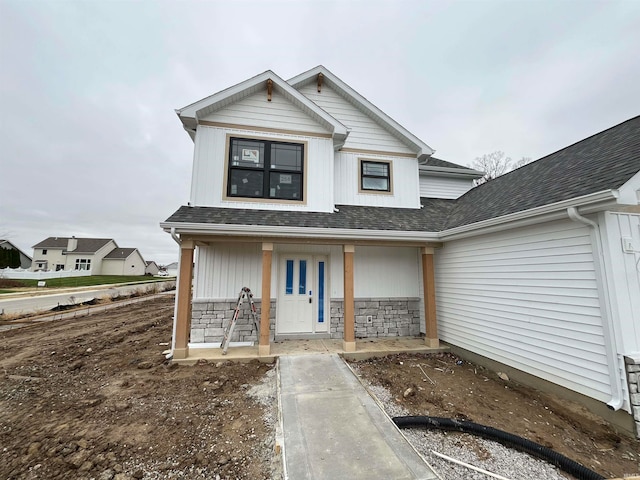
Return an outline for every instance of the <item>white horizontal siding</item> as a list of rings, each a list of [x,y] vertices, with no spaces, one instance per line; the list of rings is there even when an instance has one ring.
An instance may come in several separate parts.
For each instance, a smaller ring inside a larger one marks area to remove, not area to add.
[[[611,390],[591,238],[588,228],[567,220],[449,242],[436,253],[436,290],[439,336],[443,340],[602,401],[609,400]]]
[[[402,157],[397,157],[377,155],[369,155],[346,152],[335,152],[335,204],[373,206],[403,208],[419,208],[418,173],[418,166],[417,159]],[[372,194],[359,192],[359,171],[361,158],[377,161],[390,161],[392,165],[392,174],[393,190],[392,194]]]
[[[289,130],[294,131],[319,133],[326,134],[330,132],[308,115],[295,106],[279,93],[274,91],[270,103],[267,99],[267,94],[266,90],[256,93],[206,116],[200,120],[239,125]]]
[[[414,247],[379,247],[357,246],[355,250],[354,263],[354,294],[356,298],[373,298],[416,297],[420,296],[419,287],[419,262],[418,249]]]
[[[301,88],[300,92],[334,117],[351,130],[343,148],[352,148],[400,153],[415,153],[402,142],[391,134],[377,123],[354,106],[328,86],[323,86],[321,93],[317,93],[317,87],[314,83]]]
[[[473,187],[473,181],[464,179],[453,178],[438,176],[430,176],[425,174],[421,174],[419,179],[420,197],[451,199],[457,199]]]
[[[285,210],[305,210],[329,212],[333,210],[333,145],[331,139],[305,136],[275,134],[262,132],[203,126],[199,126],[196,136],[191,194],[191,204],[195,206],[207,206],[256,209]],[[272,203],[267,200],[242,202],[240,198],[229,201],[223,200],[224,190],[224,180],[227,174],[225,167],[227,134],[241,137],[256,138],[268,138],[277,141],[306,142],[306,204]]]

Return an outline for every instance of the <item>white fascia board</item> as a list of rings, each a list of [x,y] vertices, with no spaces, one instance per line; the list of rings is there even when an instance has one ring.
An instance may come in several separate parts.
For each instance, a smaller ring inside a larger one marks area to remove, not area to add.
[[[640,171],[639,171],[620,187],[619,190],[620,194],[619,203],[629,205],[636,205],[640,204]]]
[[[348,131],[347,127],[302,94],[270,70],[268,70],[247,80],[176,111],[186,128],[198,123],[198,118],[214,111],[219,107],[223,107],[252,93],[266,81],[271,79],[276,87],[281,91],[285,97],[300,108],[310,111],[317,121],[330,129],[335,136],[348,136]]]
[[[435,176],[461,176],[474,178],[478,178],[483,177],[484,173],[476,170],[470,169],[461,169],[445,167],[427,166],[419,166],[419,172]]]
[[[353,240],[413,241],[426,242],[440,241],[437,232],[403,231],[352,229],[338,229],[314,227],[295,227],[217,224],[188,223],[174,222],[163,222],[159,226],[169,233],[173,227],[176,233],[181,234],[202,235],[255,236],[295,238]]]
[[[419,149],[417,155],[419,160],[423,160],[432,155],[436,151],[402,126],[336,76],[323,66],[320,65],[312,69],[288,80],[288,83],[295,88],[299,88],[309,82],[320,73],[333,85],[339,89],[353,100],[355,105],[365,113],[377,119],[381,122],[387,124],[389,128],[395,131],[407,142],[412,146]]]
[[[617,205],[618,192],[614,190],[606,190],[590,194],[522,211],[446,230],[440,233],[440,241],[446,241],[455,240],[478,235],[496,232],[562,218],[567,218],[567,207],[580,207],[580,213],[591,213],[613,205]]]

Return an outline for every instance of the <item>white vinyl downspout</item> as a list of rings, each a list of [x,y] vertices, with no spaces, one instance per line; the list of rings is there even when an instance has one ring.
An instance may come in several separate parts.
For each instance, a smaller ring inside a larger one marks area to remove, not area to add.
[[[603,252],[600,234],[600,227],[597,223],[580,215],[578,208],[573,206],[567,208],[568,217],[573,221],[589,226],[593,230],[595,241],[595,245],[596,251],[594,255],[594,261],[597,272],[601,277],[601,290],[602,304],[601,312],[603,323],[603,328],[610,380],[612,385],[612,399],[606,404],[609,409],[616,411],[622,408],[624,401],[623,390],[619,368],[616,334],[610,314],[608,290],[608,284],[604,264]]]

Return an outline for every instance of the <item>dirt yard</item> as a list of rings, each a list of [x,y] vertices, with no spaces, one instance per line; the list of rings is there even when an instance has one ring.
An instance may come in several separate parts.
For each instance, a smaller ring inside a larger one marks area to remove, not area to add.
[[[89,317],[45,323],[0,333],[0,479],[128,479],[177,478],[268,479],[272,477],[273,443],[272,427],[264,422],[265,408],[247,394],[251,386],[258,384],[274,367],[255,362],[243,365],[202,363],[192,367],[170,365],[161,354],[170,340],[174,296],[168,295],[163,298],[112,310]]]
[[[190,478],[225,479],[260,479],[279,478],[273,438],[274,396],[268,397],[271,407],[249,394],[262,385],[273,384],[274,367],[255,362],[245,365],[201,363],[192,367],[171,365],[161,354],[170,340],[173,295],[120,308],[91,316],[39,324],[0,333],[0,479],[89,479],[106,480]],[[524,436],[556,450],[608,477],[639,473],[639,443],[617,435],[604,424],[581,409],[498,378],[496,374],[463,362],[448,354],[433,356],[399,356],[357,363],[357,370],[373,383],[387,387],[402,405],[415,414],[463,418]]]
[[[466,420],[500,429],[527,438],[550,448],[582,464],[606,477],[620,477],[640,474],[640,442],[617,434],[598,417],[594,416],[580,406],[499,378],[496,373],[463,361],[450,353],[430,355],[401,355],[352,363],[357,372],[371,384],[385,387],[411,415],[426,415]]]

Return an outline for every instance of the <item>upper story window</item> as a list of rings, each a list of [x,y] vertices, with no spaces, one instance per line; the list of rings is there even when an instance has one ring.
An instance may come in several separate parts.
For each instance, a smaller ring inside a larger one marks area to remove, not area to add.
[[[228,169],[227,196],[232,197],[243,197],[303,201],[304,169],[304,145],[302,144],[264,140],[236,138],[231,137],[230,141]]]
[[[360,160],[360,190],[367,192],[391,192],[391,162],[363,160]]]
[[[42,251],[42,255],[46,255],[47,253],[47,249],[43,249]]]

